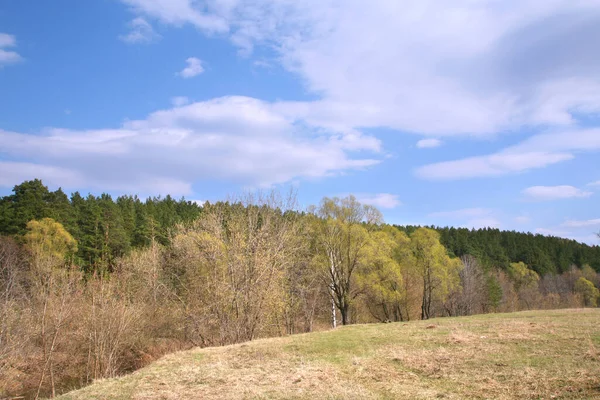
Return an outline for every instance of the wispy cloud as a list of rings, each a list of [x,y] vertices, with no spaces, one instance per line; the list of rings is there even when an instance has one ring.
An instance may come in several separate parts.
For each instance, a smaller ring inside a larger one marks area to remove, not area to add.
[[[512,146],[493,154],[431,164],[420,167],[416,170],[417,175],[423,178],[445,180],[500,176],[541,168],[575,158],[576,154],[582,152],[596,151],[600,150],[600,128],[569,130],[565,131],[535,135],[516,145]]]
[[[461,2],[406,0],[401,3],[379,0],[367,3],[338,0],[308,0],[304,2],[265,0],[253,2],[228,1],[207,3],[190,0],[121,0],[139,14],[176,26],[192,24],[204,32],[222,34],[247,54],[260,45],[278,49],[273,60],[302,78],[310,91],[318,94],[327,107],[315,106],[311,111],[313,118],[344,124],[348,127],[383,127],[419,133],[435,133],[439,136],[485,136],[526,126],[573,126],[577,113],[592,113],[600,110],[600,79],[596,73],[598,60],[593,39],[600,30],[600,3],[593,1],[560,0],[549,2],[510,0],[506,2]],[[441,73],[440,66],[452,66]]]
[[[173,106],[180,107],[189,104],[190,102],[189,98],[184,96],[176,96],[171,98],[171,102]]]
[[[436,180],[450,180],[471,178],[500,176],[511,173],[516,173],[537,168],[542,168],[555,163],[572,159],[573,155],[566,153],[555,153],[535,152],[516,153],[503,152],[485,156],[470,157],[459,160],[434,163],[417,168],[415,173],[422,178]]]
[[[187,65],[188,66],[178,73],[182,78],[191,78],[201,74],[205,71],[204,70],[201,60],[195,57],[191,57],[186,60]]]
[[[359,193],[355,195],[358,201],[362,203],[374,206],[379,208],[392,209],[397,207],[402,204],[400,200],[398,195],[387,193],[378,193],[374,194],[364,193]]]
[[[596,226],[600,226],[600,218],[596,219],[582,220],[568,220],[563,223],[562,226],[576,228],[578,228]]]
[[[276,50],[274,56],[263,61],[278,64],[302,79],[308,91],[317,95],[317,100],[297,103],[294,108],[309,124],[347,130],[380,127],[441,138],[420,140],[419,148],[433,147],[452,137],[482,138],[534,127],[559,132],[556,136],[545,134],[498,152],[426,165],[416,170],[418,176],[428,179],[460,179],[507,175],[542,168],[577,157],[578,152],[600,150],[597,133],[577,130],[578,117],[600,113],[600,76],[596,73],[600,60],[593,38],[600,34],[600,2],[559,0],[549,2],[510,0],[506,2],[461,2],[406,0],[401,3],[379,0],[367,3],[336,0],[299,2],[267,0],[252,2],[229,1],[204,3],[191,0],[121,0],[139,14],[175,26],[190,24],[207,33],[224,35],[246,55],[261,45]],[[572,132],[583,138],[586,133],[597,136],[584,141],[571,139]],[[535,141],[544,145],[536,148]]]
[[[130,6],[134,12],[153,18],[157,19],[164,23],[180,26],[184,24],[190,24],[208,33],[220,32],[224,33],[228,31],[229,25],[225,18],[220,14],[224,14],[231,8],[231,4],[238,4],[234,1],[217,2],[209,5],[200,4],[193,0],[120,0],[124,3]]]
[[[268,69],[272,69],[273,68],[273,64],[270,62],[264,59],[258,59],[254,61],[253,61],[252,65],[256,67]]]
[[[545,201],[574,198],[585,198],[591,196],[593,192],[584,191],[575,187],[567,185],[561,185],[557,186],[535,186],[524,189],[522,193],[529,199],[537,201]]]
[[[147,22],[143,17],[137,17],[128,23],[129,32],[125,35],[118,36],[122,41],[129,44],[139,44],[141,43],[146,44],[154,42],[160,39],[162,37],[155,32],[151,24]]]
[[[73,131],[53,128],[34,134],[0,131],[3,156],[23,163],[9,162],[2,165],[0,185],[8,186],[15,185],[38,167],[56,182],[62,181],[64,187],[81,185],[99,187],[105,190],[142,192],[146,194],[170,193],[174,195],[188,195],[193,183],[203,179],[216,179],[252,187],[266,187],[299,179],[309,180],[320,179],[367,168],[380,162],[377,158],[368,157],[364,154],[372,151],[371,137],[364,140],[352,136],[349,144],[343,132],[318,129],[318,134],[278,111],[274,104],[247,97],[224,97],[157,111],[140,120],[129,121],[115,129]],[[391,195],[372,198],[381,205],[392,205],[397,199]]]
[[[16,39],[14,35],[10,35],[5,33],[0,33],[0,69],[4,66],[17,63],[24,59],[16,52],[11,50],[6,50],[6,48],[16,47]]]
[[[514,219],[516,223],[521,224],[526,224],[530,222],[531,222],[531,217],[526,215],[520,215],[522,216],[518,216]]]
[[[14,35],[10,35],[5,33],[0,33],[0,48],[11,47],[17,46],[16,45],[16,39]]]
[[[423,139],[418,141],[416,145],[418,149],[419,148],[433,148],[438,147],[442,145],[442,141],[438,139]]]

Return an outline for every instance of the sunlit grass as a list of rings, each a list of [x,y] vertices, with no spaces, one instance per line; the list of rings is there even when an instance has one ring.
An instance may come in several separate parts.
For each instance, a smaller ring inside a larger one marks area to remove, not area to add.
[[[403,323],[360,325],[344,327],[331,331],[262,340],[226,347],[199,349],[172,354],[129,376],[98,382],[87,388],[65,395],[62,399],[230,399],[238,398],[267,399],[359,399],[390,398],[431,399],[435,398],[458,399],[473,398],[490,399],[541,399],[552,398],[573,399],[600,398],[600,309],[537,311],[508,314],[495,314],[458,318],[443,318]]]

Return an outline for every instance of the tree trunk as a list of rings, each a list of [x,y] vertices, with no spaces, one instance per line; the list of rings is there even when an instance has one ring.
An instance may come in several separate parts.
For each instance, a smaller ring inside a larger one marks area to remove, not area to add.
[[[335,329],[337,327],[337,323],[336,308],[334,298],[333,300],[333,296],[331,299],[332,315],[332,327]]]
[[[342,319],[342,324],[347,326],[349,318],[348,317],[349,311],[349,307],[347,303],[343,303],[342,306],[341,308],[340,306],[340,311]]]

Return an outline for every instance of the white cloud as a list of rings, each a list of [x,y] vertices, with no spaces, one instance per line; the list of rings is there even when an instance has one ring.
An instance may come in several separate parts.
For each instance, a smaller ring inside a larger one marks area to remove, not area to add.
[[[430,164],[417,168],[416,173],[420,177],[428,179],[459,179],[494,176],[499,176],[526,171],[531,169],[542,168],[557,163],[573,159],[578,152],[600,151],[600,128],[569,130],[535,135],[517,144],[490,155],[472,157],[456,160]]]
[[[519,153],[499,152],[495,154],[484,156],[471,157],[459,160],[435,163],[427,165],[417,168],[416,172],[417,176],[427,179],[435,179],[444,180],[499,176],[507,174],[520,172],[535,168],[541,168],[559,162],[572,159],[573,155],[566,153],[529,152]]]
[[[204,69],[202,65],[202,61],[200,59],[193,57],[186,59],[187,67],[182,70],[179,75],[184,78],[189,78],[194,77],[204,72]]]
[[[213,10],[205,11],[203,1],[202,5],[194,0],[120,0],[124,3],[128,5],[136,12],[159,20],[162,22],[179,26],[186,24],[191,24],[200,29],[208,33],[217,32],[227,32],[229,28],[226,20],[214,12],[214,7],[211,7]],[[228,1],[218,1],[218,3],[228,3]],[[225,11],[224,6],[220,10]]]
[[[600,110],[600,75],[597,67],[600,59],[593,39],[600,31],[600,3],[594,0],[510,0],[502,3],[494,0],[449,2],[442,0],[420,1],[378,0],[366,3],[359,0],[310,0],[299,2],[291,0],[211,0],[200,2],[192,0],[121,0],[138,13],[175,26],[190,23],[206,32],[217,32],[228,36],[232,43],[248,54],[257,46],[267,46],[279,52],[274,59],[303,79],[309,90],[320,95],[321,100],[307,104],[308,120],[344,124],[347,128],[366,127],[386,127],[403,131],[444,135],[488,135],[525,126],[567,126],[573,124],[578,113],[592,113]]]
[[[11,47],[17,46],[16,45],[16,39],[14,35],[10,35],[5,33],[0,33],[0,48]]]
[[[361,203],[371,205],[379,208],[392,209],[397,207],[402,204],[400,200],[398,195],[387,193],[367,194],[369,193],[360,193],[356,195],[357,200]]]
[[[423,139],[418,141],[416,145],[418,149],[419,148],[433,148],[441,146],[442,142],[441,140],[437,139]]]
[[[41,179],[47,184],[51,186],[75,187],[81,185],[84,181],[82,176],[74,170],[47,165],[25,162],[0,161],[0,186],[5,187],[11,187],[26,180]]]
[[[125,42],[131,44],[147,43],[151,43],[161,38],[161,36],[155,32],[151,24],[147,22],[143,17],[137,17],[128,23],[129,32],[128,34],[119,36],[120,39]]]
[[[562,185],[558,186],[535,186],[524,189],[523,194],[529,199],[541,201],[574,198],[583,198],[591,196],[593,192],[589,192],[567,185]]]
[[[0,68],[6,65],[17,63],[23,60],[21,56],[17,52],[9,50],[5,50],[5,48],[16,47],[16,39],[14,35],[10,35],[5,33],[0,33]]]
[[[584,220],[568,220],[562,224],[562,226],[576,228],[588,227],[592,226],[596,226],[600,225],[600,218],[596,219]]]
[[[520,216],[515,217],[515,222],[519,224],[526,224],[530,222],[531,222],[531,217],[524,215]]]
[[[594,40],[600,33],[600,3],[595,0],[510,0],[503,2],[492,0],[448,2],[444,0],[420,1],[376,0],[368,3],[358,0],[256,0],[250,1],[228,0],[121,0],[138,13],[174,26],[192,24],[206,33],[217,33],[227,37],[247,55],[258,45],[276,50],[276,56],[260,62],[277,63],[301,78],[309,91],[317,95],[317,100],[284,104],[287,114],[303,120],[311,126],[348,132],[364,128],[382,127],[442,138],[454,136],[485,137],[526,128],[548,128],[557,134],[537,135],[531,140],[496,153],[424,166],[416,171],[418,175],[430,179],[455,179],[503,175],[541,168],[576,157],[579,151],[599,151],[599,136],[591,130],[585,144],[585,132],[576,128],[579,117],[600,113],[600,57]],[[425,138],[420,147],[435,143]],[[582,141],[570,140],[574,131]],[[535,140],[542,144],[541,149],[534,146]]]
[[[535,233],[547,236],[551,236],[565,238],[576,241],[582,243],[586,243],[589,245],[598,245],[599,238],[594,234],[583,235],[575,234],[572,232],[559,229],[551,228],[536,228]]]
[[[178,107],[189,104],[189,98],[184,96],[176,96],[170,99],[173,106]]]
[[[75,131],[52,128],[38,134],[26,134],[0,130],[0,140],[5,158],[24,160],[27,164],[56,169],[47,173],[52,175],[71,174],[61,177],[66,181],[107,190],[136,192],[147,194],[170,193],[174,195],[190,194],[193,183],[203,179],[218,179],[250,186],[268,186],[300,179],[316,179],[335,175],[349,171],[363,169],[378,163],[378,159],[366,156],[366,152],[373,152],[375,137],[346,137],[346,133],[320,129],[315,131],[301,121],[279,113],[277,105],[246,97],[224,97],[155,112],[142,120],[129,121],[116,129]],[[19,184],[21,167],[16,163],[4,165],[3,186]]]
[[[252,62],[253,66],[261,68],[270,69],[274,68],[273,67],[272,63],[264,59],[259,59]]]
[[[589,186],[600,186],[600,180],[598,181],[592,182],[587,185]]]

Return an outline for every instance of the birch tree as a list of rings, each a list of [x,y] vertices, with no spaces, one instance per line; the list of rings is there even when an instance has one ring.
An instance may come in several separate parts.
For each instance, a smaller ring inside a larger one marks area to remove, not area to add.
[[[336,309],[340,312],[343,326],[350,322],[350,306],[359,293],[353,282],[355,272],[367,263],[371,238],[370,233],[382,220],[382,215],[375,207],[361,204],[351,195],[344,198],[324,198],[318,207],[311,211],[323,221],[317,221],[316,239],[317,243],[317,254],[324,271],[332,306],[332,325],[335,329],[337,324]]]

